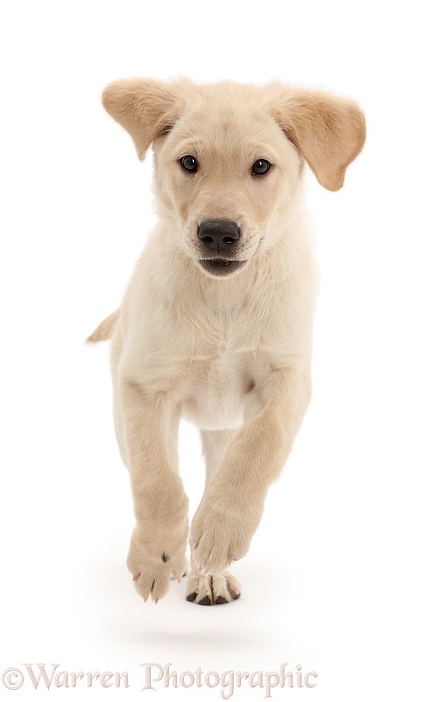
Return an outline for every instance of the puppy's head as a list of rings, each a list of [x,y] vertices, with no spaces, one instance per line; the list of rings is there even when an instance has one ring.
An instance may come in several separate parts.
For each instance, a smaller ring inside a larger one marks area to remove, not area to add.
[[[362,149],[365,137],[364,116],[355,103],[319,92],[288,88],[278,83],[257,87],[228,82],[209,85],[196,85],[186,79],[171,83],[139,79],[113,82],[102,94],[105,109],[130,133],[141,160],[152,143],[155,156],[155,190],[160,216],[167,219],[165,235],[172,238],[171,244],[184,250],[206,274],[215,277],[236,274],[275,243],[284,233],[299,187],[304,159],[308,163],[322,186],[333,191],[342,187],[346,168]]]

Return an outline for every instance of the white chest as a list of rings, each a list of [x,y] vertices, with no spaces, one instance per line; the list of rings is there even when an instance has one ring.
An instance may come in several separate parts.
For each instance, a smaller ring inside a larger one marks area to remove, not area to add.
[[[243,360],[241,356],[233,355],[228,357],[223,357],[207,363],[199,364],[198,373],[192,380],[192,392],[182,405],[182,415],[202,429],[209,430],[219,430],[229,428],[237,428],[242,425],[244,417],[244,399],[250,391],[253,385]]]

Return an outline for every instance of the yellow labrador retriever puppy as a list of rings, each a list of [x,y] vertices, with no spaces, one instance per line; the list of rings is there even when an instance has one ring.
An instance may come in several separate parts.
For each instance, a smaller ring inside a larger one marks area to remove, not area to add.
[[[222,604],[240,597],[240,585],[227,568],[246,554],[261,518],[268,487],[278,476],[288,456],[311,398],[310,372],[313,316],[318,275],[302,212],[301,179],[305,160],[323,187],[335,191],[342,187],[346,168],[362,149],[365,137],[364,115],[354,102],[319,92],[287,87],[277,82],[260,88],[231,82],[198,86],[187,79],[169,83],[138,79],[113,82],[103,93],[104,108],[132,137],[140,160],[152,144],[155,158],[155,191],[159,223],[151,233],[120,308],[100,324],[88,340],[94,342],[111,338],[115,428],[121,454],[130,474],[136,521],[127,562],[139,594],[156,602],[167,593],[171,578],[180,580],[186,570],[186,548],[189,534],[188,502],[178,470],[177,428],[182,415],[200,428],[206,467],[206,483],[203,498],[191,525],[191,571],[187,581],[187,600],[203,605]]]

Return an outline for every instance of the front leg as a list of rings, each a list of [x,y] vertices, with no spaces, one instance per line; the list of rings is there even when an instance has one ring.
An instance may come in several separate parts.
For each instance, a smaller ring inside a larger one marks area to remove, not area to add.
[[[128,462],[131,479],[136,525],[133,533],[127,562],[137,590],[146,601],[150,597],[156,602],[167,593],[172,576],[180,581],[186,569],[186,548],[188,536],[188,502],[177,468],[177,430],[179,414],[167,392],[147,393],[137,382],[127,381],[122,382],[122,407]]]
[[[217,574],[206,574],[199,572],[193,557],[193,549],[191,544],[191,571],[187,580],[186,591],[186,600],[202,605],[213,605],[227,603],[239,598],[241,593],[241,587],[234,575],[227,571]],[[205,488],[204,494],[208,494],[208,488],[216,471],[221,464],[224,456],[229,445],[238,430],[201,430],[202,443],[206,469]]]
[[[264,407],[258,415],[249,419],[231,442],[220,465],[210,483],[193,522],[191,534],[194,561],[201,572],[207,574],[219,573],[225,570],[233,560],[238,560],[247,553],[252,538],[260,522],[269,485],[278,477],[292,446],[310,400],[311,388],[309,371],[293,368],[274,371],[261,391],[265,400]]]

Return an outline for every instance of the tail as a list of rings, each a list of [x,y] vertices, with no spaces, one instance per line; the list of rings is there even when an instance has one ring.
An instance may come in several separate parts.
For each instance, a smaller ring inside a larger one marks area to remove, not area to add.
[[[117,321],[119,317],[120,313],[120,309],[119,308],[101,322],[90,336],[86,340],[87,343],[95,343],[107,340],[111,338]]]

